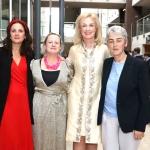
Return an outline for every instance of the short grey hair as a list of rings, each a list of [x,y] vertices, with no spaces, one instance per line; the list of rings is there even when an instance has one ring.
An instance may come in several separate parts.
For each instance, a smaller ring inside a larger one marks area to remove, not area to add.
[[[106,42],[108,42],[108,36],[112,33],[118,35],[122,35],[125,41],[129,40],[128,39],[128,36],[126,31],[123,27],[119,26],[115,26],[117,25],[110,27],[107,31]]]

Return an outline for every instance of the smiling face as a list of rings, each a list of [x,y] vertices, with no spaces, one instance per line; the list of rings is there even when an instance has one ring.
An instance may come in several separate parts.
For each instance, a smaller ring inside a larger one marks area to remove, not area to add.
[[[124,55],[124,50],[127,45],[127,40],[126,42],[122,35],[112,33],[108,35],[108,39],[107,43],[108,47],[110,50],[111,54],[115,57],[116,56],[117,57],[122,55],[123,53]]]
[[[56,35],[49,35],[47,38],[46,42],[44,46],[46,50],[46,53],[53,54],[58,54],[61,48],[61,44],[60,37]]]
[[[83,40],[85,40],[89,39],[94,40],[95,38],[96,26],[94,21],[89,17],[85,18],[81,21],[81,27],[80,31],[83,38]]]
[[[25,31],[23,26],[19,23],[15,23],[11,26],[10,31],[10,37],[13,45],[14,44],[21,44],[25,38]]]

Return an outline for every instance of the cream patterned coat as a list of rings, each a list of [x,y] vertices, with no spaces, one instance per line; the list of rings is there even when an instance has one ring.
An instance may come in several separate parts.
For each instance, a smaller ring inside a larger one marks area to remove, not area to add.
[[[85,125],[86,127],[85,131],[86,133],[86,143],[97,143],[101,142],[101,127],[97,125],[97,119],[98,109],[100,97],[101,84],[102,70],[104,60],[109,57],[110,54],[108,49],[106,45],[102,44],[101,46],[98,45],[94,47],[93,51],[88,55],[87,51],[84,48],[82,44],[78,44],[71,47],[68,58],[71,60],[71,69],[74,70],[74,75],[68,91],[68,118],[67,125],[66,140],[68,141],[79,142],[80,140],[81,132],[81,128],[83,109],[83,104],[85,89],[89,89],[85,93],[89,93],[88,99],[88,103],[87,108]],[[86,84],[85,75],[88,66],[89,68],[89,76],[90,78],[89,83],[89,87],[85,88],[85,82]]]

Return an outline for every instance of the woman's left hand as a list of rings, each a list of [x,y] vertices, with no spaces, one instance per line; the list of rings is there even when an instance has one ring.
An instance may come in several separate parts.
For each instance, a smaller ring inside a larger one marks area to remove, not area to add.
[[[134,136],[135,140],[141,140],[144,136],[144,132],[134,130]]]

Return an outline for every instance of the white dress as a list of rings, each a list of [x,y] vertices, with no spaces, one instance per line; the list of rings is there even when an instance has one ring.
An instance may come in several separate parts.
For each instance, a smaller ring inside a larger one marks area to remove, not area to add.
[[[95,45],[93,50],[92,50],[90,54],[90,50],[86,51],[83,45],[82,44],[79,44],[72,46],[69,52],[68,58],[71,62],[70,68],[74,71],[74,75],[68,90],[68,114],[67,125],[66,140],[69,141],[76,142],[80,142],[80,140],[81,136],[85,136],[85,142],[94,144],[102,142],[101,141],[101,126],[98,126],[97,123],[98,105],[99,105],[101,86],[101,81],[103,65],[104,60],[110,56],[109,50],[108,50],[107,46],[103,44],[99,45]]]
[[[89,91],[88,93],[89,89],[88,90],[89,86],[89,82],[90,72],[89,67],[90,63],[89,59],[88,59],[87,60],[87,66],[88,66],[86,70],[85,77],[86,82],[85,83],[85,91],[84,95],[83,108],[82,122],[81,127],[81,135],[84,136],[86,135],[86,130],[85,132],[86,126],[86,114],[88,106],[88,103],[89,99],[88,101],[89,95]],[[85,50],[87,51],[88,58],[89,58],[90,58],[90,54],[92,51],[92,49]]]

